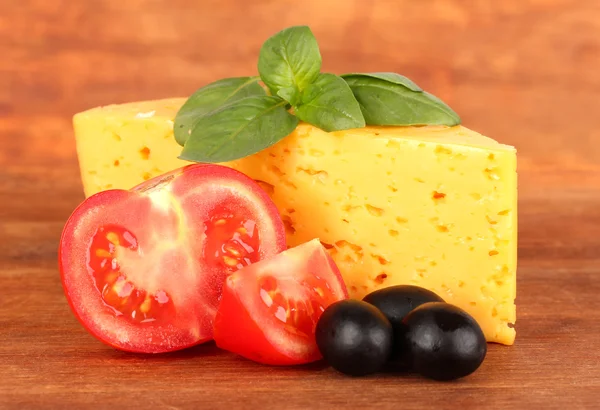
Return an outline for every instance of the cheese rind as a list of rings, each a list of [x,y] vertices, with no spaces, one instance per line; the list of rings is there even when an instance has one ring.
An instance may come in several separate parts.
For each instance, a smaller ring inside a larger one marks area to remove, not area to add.
[[[327,248],[340,268],[352,297],[359,298],[376,289],[397,284],[412,284],[425,287],[472,314],[481,326],[488,341],[512,344],[516,335],[512,325],[516,319],[517,195],[516,152],[513,147],[501,144],[464,127],[373,127],[328,133],[302,122],[293,133],[274,146],[252,156],[225,164],[241,171],[258,181],[274,200],[286,225],[289,245],[295,246],[318,237]],[[84,188],[87,195],[109,188],[128,189],[146,179],[186,164],[176,158],[182,149],[174,140],[172,132],[173,118],[183,99],[170,99],[98,108],[75,115],[74,123]]]

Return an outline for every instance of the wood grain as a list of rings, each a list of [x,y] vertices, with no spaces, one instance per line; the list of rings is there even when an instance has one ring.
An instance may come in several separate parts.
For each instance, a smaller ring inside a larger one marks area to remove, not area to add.
[[[466,1],[329,0],[279,1],[92,0],[82,1],[9,0],[0,2],[0,299],[0,409],[57,408],[129,408],[143,405],[158,408],[326,408],[554,408],[558,409],[597,408],[600,396],[600,134],[595,123],[600,114],[600,7],[596,0]],[[326,69],[333,72],[386,70],[404,73],[451,104],[461,114],[466,125],[519,148],[520,200],[517,343],[512,347],[492,345],[483,367],[474,375],[454,383],[435,383],[410,375],[383,375],[360,379],[345,378],[320,364],[297,368],[266,368],[219,351],[211,344],[168,355],[144,356],[121,353],[102,345],[86,333],[72,315],[63,296],[56,264],[58,240],[64,221],[82,198],[70,120],[74,112],[102,104],[186,94],[216,78],[254,73],[259,44],[277,29],[300,23],[310,24],[320,41]]]

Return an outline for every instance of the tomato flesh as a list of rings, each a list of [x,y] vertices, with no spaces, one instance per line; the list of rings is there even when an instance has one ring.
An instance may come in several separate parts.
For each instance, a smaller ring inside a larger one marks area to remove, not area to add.
[[[327,306],[337,300],[329,289],[329,285],[320,278],[312,276],[304,280],[297,282],[299,286],[303,287],[310,296],[308,299],[287,298],[280,287],[277,279],[273,276],[264,276],[259,281],[259,295],[269,314],[273,316],[281,322],[285,331],[301,337],[311,338],[317,322],[320,316]]]
[[[129,191],[116,190],[104,191],[89,198],[77,208],[65,226],[61,240],[59,259],[63,286],[72,309],[82,324],[97,338],[119,349],[137,352],[161,352],[177,350],[212,339],[213,323],[225,278],[242,267],[275,255],[285,249],[285,230],[275,206],[265,192],[251,179],[236,171],[222,166],[199,164],[189,166],[149,181]]]
[[[206,231],[208,239],[204,249],[205,257],[213,264],[219,264],[230,273],[256,262],[261,259],[258,251],[260,244],[259,232],[255,221],[237,217],[231,214],[225,215],[216,215],[211,218]]]
[[[316,346],[314,333],[317,322],[326,307],[335,302],[348,297],[347,291],[338,269],[318,240],[314,240],[298,247],[290,249],[269,259],[263,260],[238,271],[227,278],[223,291],[223,295],[215,321],[215,340],[218,346],[260,363],[275,365],[287,365],[308,363],[322,358]]]
[[[155,324],[164,323],[174,316],[175,308],[170,296],[163,289],[151,294],[141,289],[136,288],[135,284],[127,280],[127,275],[121,269],[119,265],[118,251],[122,248],[135,252],[139,251],[137,238],[125,228],[115,225],[106,225],[99,228],[97,232],[93,237],[88,251],[88,267],[94,278],[96,286],[101,295],[103,302],[114,311],[115,315],[135,323],[142,323],[155,322]]]

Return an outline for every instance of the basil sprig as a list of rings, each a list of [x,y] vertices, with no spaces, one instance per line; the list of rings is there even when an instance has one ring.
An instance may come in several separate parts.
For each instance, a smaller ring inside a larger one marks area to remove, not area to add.
[[[303,90],[318,78],[321,68],[322,60],[318,44],[310,28],[304,26],[288,28],[274,35],[265,42],[260,51],[258,63],[258,70],[261,78],[273,95],[277,95],[294,105]]]
[[[185,144],[180,159],[203,162],[225,162],[251,155],[272,145],[294,131],[298,123],[298,119],[286,110],[286,102],[279,97],[263,95],[244,98],[222,107],[199,119],[190,137]],[[203,130],[198,133],[194,130]]]
[[[332,131],[365,127],[365,121],[360,107],[347,83],[341,78],[333,74],[324,73],[319,75],[315,81],[307,87],[302,94],[300,102],[294,107],[296,116],[300,119],[314,125],[328,132]]]
[[[217,81],[199,89],[187,100],[177,113],[174,123],[174,135],[177,142],[183,146],[201,119],[223,106],[242,99],[253,96],[267,96],[266,92],[258,83],[260,77],[241,77],[237,78],[228,78]]]
[[[327,131],[335,131],[374,125],[455,125],[460,123],[459,117],[442,101],[423,90],[407,78],[395,73],[354,73],[341,76],[321,72],[322,59],[316,39],[308,26],[299,26],[286,29],[269,38],[261,48],[258,63],[259,76],[221,79],[201,88],[192,95],[179,110],[174,121],[175,140],[184,147],[180,158],[196,162],[225,162],[248,156],[267,148],[289,135],[301,120]],[[261,79],[266,87],[259,85]]]
[[[342,76],[348,84],[360,106],[367,124],[396,126],[411,125],[446,125],[451,126],[460,124],[460,118],[451,108],[438,98],[424,91],[413,82],[407,78],[394,73],[375,73],[371,74],[348,74]]]

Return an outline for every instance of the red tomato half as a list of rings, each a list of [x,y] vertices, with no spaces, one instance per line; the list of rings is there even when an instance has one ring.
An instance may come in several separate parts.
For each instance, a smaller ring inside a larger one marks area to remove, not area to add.
[[[214,338],[219,347],[260,363],[275,365],[288,365],[308,363],[319,360],[321,356],[316,345],[314,332],[317,322],[325,308],[336,301],[348,298],[348,294],[340,273],[334,262],[317,239],[300,246],[288,250],[274,257],[246,267],[228,277],[226,281],[220,306],[215,321]]]
[[[255,182],[239,172],[223,166],[201,164],[188,166],[148,181],[130,191],[112,190],[99,193],[89,198],[76,209],[66,224],[61,239],[59,258],[63,287],[72,309],[82,324],[100,340],[122,350],[153,353],[177,350],[212,339],[213,322],[226,276],[247,265],[275,255],[285,249],[285,230],[275,206],[267,195]]]

